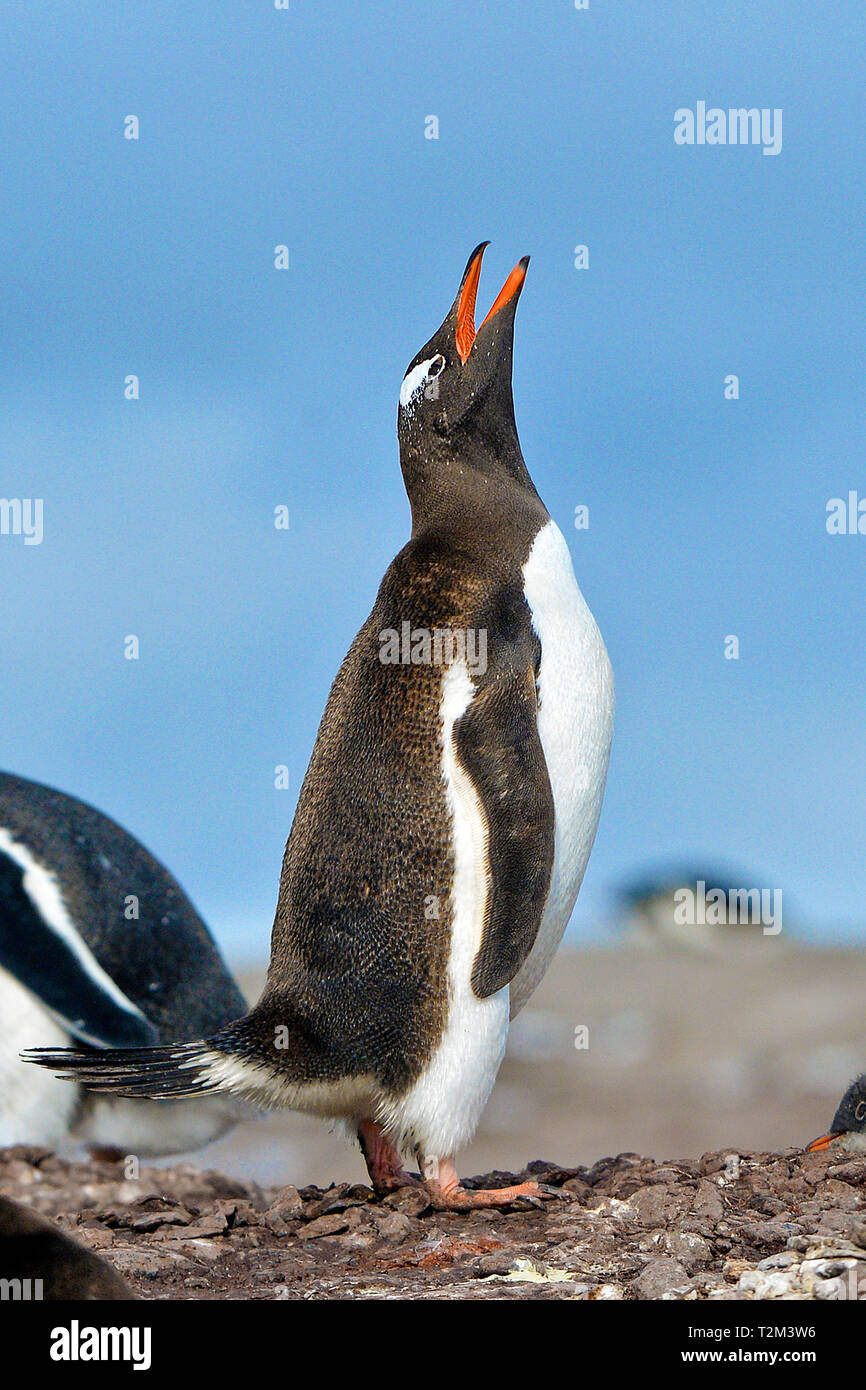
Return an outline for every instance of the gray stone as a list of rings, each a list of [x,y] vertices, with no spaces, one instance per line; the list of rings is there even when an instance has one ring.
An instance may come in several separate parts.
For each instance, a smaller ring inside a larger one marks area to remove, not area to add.
[[[659,1300],[667,1293],[677,1290],[685,1289],[689,1282],[689,1276],[683,1265],[673,1258],[663,1256],[651,1260],[634,1281],[632,1287],[633,1291],[638,1298],[644,1300]]]

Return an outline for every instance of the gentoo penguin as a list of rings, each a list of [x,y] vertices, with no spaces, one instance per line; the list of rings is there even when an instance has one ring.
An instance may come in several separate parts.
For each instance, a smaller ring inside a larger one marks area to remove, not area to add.
[[[69,795],[0,771],[0,1145],[29,1142],[55,1148],[69,1141],[84,1142],[99,1150],[150,1155],[185,1151],[205,1144],[230,1128],[244,1108],[225,1097],[204,1097],[167,1106],[95,1095],[64,1084],[23,1064],[18,1054],[23,1046],[83,1043],[95,1049],[124,1048],[199,1037],[232,1021],[247,1007],[203,922],[175,879],[130,835],[102,813]]]
[[[472,253],[451,311],[405,372],[398,407],[400,462],[412,512],[412,536],[388,569],[369,617],[355,639],[331,689],[285,851],[265,991],[248,1016],[199,1044],[94,1056],[53,1050],[30,1058],[99,1090],[153,1098],[228,1089],[265,1106],[285,1106],[343,1120],[356,1132],[377,1192],[408,1182],[400,1154],[414,1153],[434,1204],[442,1208],[500,1206],[539,1190],[533,1182],[494,1191],[466,1191],[457,1178],[454,1158],[475,1130],[503,1057],[510,1020],[544,975],[570,916],[593,843],[601,807],[612,730],[613,682],[604,643],[575,580],[566,542],[535,491],[518,443],[511,388],[513,326],[529,258],[515,266],[478,331],[473,321],[484,243]]]
[[[53,1301],[101,1301],[134,1300],[138,1297],[121,1276],[104,1260],[89,1250],[44,1217],[4,1197],[0,1197],[0,1276],[4,1281],[5,1294],[19,1299]]]
[[[808,1152],[822,1151],[832,1146],[836,1149],[847,1151],[862,1152],[866,1151],[866,1073],[854,1080],[845,1092],[836,1112],[829,1132],[812,1141],[807,1148]]]

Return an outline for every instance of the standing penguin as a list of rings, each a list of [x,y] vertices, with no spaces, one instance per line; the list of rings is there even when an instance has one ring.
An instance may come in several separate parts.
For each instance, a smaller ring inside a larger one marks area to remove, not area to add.
[[[509,1023],[544,975],[569,919],[591,851],[601,807],[612,731],[613,679],[604,644],[576,583],[566,542],[543,506],[524,463],[515,426],[511,381],[514,317],[529,258],[517,264],[478,331],[473,319],[484,244],[473,252],[446,321],[412,361],[401,386],[398,421],[401,468],[412,511],[412,536],[384,576],[372,613],[357,635],[333,685],[301,792],[283,862],[267,983],[260,1001],[244,1018],[200,1043],[95,1056],[52,1050],[30,1058],[101,1091],[156,1098],[228,1089],[265,1106],[294,1108],[342,1120],[357,1133],[374,1187],[381,1193],[407,1182],[400,1153],[414,1152],[435,1206],[457,1209],[504,1205],[538,1190],[534,1182],[486,1192],[462,1188],[453,1161],[476,1128],[504,1054]]]

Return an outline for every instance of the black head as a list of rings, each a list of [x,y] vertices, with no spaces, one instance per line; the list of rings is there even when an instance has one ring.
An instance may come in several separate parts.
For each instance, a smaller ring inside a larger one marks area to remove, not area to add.
[[[520,450],[515,421],[511,382],[514,319],[529,260],[526,256],[513,269],[481,326],[475,329],[475,304],[485,243],[480,244],[469,258],[456,298],[442,325],[412,360],[402,383],[398,413],[398,432],[401,466],[413,513],[425,503],[425,494],[445,487],[459,489],[463,477],[471,488],[474,475],[507,477],[535,493]]]
[[[856,1134],[866,1136],[866,1073],[857,1078],[849,1087],[843,1096],[835,1115],[829,1132],[812,1142],[808,1147],[809,1152],[826,1149],[838,1136]]]

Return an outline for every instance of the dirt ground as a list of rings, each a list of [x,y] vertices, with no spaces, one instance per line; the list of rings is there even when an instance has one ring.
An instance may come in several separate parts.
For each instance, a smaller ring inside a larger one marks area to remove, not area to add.
[[[310,1299],[832,1299],[866,1297],[866,1158],[836,1152],[771,1154],[716,1152],[697,1160],[659,1163],[628,1153],[585,1168],[535,1162],[520,1175],[494,1173],[477,1180],[490,1187],[532,1176],[545,1186],[542,1198],[502,1212],[446,1213],[432,1210],[423,1191],[410,1187],[379,1201],[364,1184],[271,1189],[184,1164],[169,1168],[143,1168],[137,1178],[125,1178],[121,1165],[107,1162],[69,1163],[44,1150],[19,1147],[0,1151],[0,1192],[51,1218],[119,1271],[141,1299]]]

